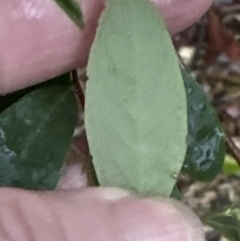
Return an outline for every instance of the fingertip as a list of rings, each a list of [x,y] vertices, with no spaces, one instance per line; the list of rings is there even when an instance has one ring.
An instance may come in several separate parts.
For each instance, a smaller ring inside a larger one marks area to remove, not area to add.
[[[86,200],[95,200],[95,203],[102,203],[106,208],[108,215],[105,216],[104,220],[111,219],[115,228],[122,232],[118,234],[124,237],[124,239],[134,241],[156,240],[167,241],[204,241],[205,237],[202,224],[200,220],[194,212],[184,204],[172,199],[154,198],[154,199],[138,197],[123,189],[111,188],[92,188],[90,189],[86,189],[83,192],[81,197]]]
[[[78,67],[85,66],[87,61],[90,49],[96,30],[98,19],[104,7],[102,1],[88,0],[82,1],[83,14],[86,24],[84,30],[79,29],[54,1],[50,0],[43,1],[39,0],[34,1],[34,4],[30,4],[26,7],[24,1],[4,0],[0,2],[0,53],[1,51],[0,61],[2,64],[0,68],[0,95],[15,91],[42,82],[60,75]]]
[[[210,7],[212,5],[213,1],[214,0],[150,0],[156,4],[159,10],[163,15],[168,28],[171,34],[175,34],[185,29],[190,26],[194,23],[198,21]]]
[[[94,188],[82,189],[81,192],[72,192],[72,199],[82,207],[85,205],[85,210],[93,210],[98,219],[94,226],[101,226],[104,230],[101,232],[109,232],[108,235],[113,234],[117,235],[115,239],[137,241],[149,241],[153,240],[170,241],[204,241],[205,237],[202,224],[200,220],[194,212],[184,204],[172,199],[154,198],[154,199],[138,197],[126,190],[115,188],[102,188]],[[84,222],[90,223],[92,222],[91,211]]]
[[[188,241],[204,241],[205,239],[202,225],[198,217],[187,207],[183,204],[173,200],[160,199],[159,201],[148,199],[138,199],[131,197],[122,199],[115,203],[114,208],[110,209],[115,220],[124,234],[126,240],[137,241],[142,240],[181,241],[183,240]]]

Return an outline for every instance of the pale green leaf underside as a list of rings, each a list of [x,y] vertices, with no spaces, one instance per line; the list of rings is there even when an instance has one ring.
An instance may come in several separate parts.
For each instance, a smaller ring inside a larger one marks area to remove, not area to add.
[[[169,196],[176,181],[174,177],[179,173],[184,159],[186,150],[187,118],[186,96],[183,82],[171,39],[159,14],[151,4],[144,0],[108,0],[106,9],[102,15],[96,37],[92,48],[87,72],[90,79],[87,85],[86,100],[86,128],[92,156],[99,182],[103,186],[112,186],[126,188],[143,195],[156,195]]]

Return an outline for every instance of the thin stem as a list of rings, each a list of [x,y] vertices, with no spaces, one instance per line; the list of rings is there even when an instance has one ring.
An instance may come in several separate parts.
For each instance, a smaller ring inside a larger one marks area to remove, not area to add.
[[[83,91],[79,82],[78,75],[76,70],[73,70],[71,73],[73,82],[75,87],[75,92],[81,105],[83,110],[84,110],[85,104],[85,97]]]

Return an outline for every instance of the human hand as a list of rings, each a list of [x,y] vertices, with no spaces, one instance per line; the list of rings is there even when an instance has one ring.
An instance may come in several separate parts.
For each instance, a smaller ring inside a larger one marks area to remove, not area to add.
[[[123,190],[107,188],[96,188],[80,189],[50,192],[33,192],[16,189],[0,188],[0,240],[39,240],[50,241],[59,240],[78,240],[82,241],[103,240],[140,240],[203,241],[204,235],[200,221],[190,210],[182,204],[170,199],[146,199],[133,196]],[[85,66],[96,27],[97,20],[103,8],[103,0],[82,0],[82,5],[87,26],[83,31],[79,30],[55,4],[52,0],[17,0],[1,0],[0,5],[0,57],[2,65],[0,69],[0,93],[7,93],[49,79],[78,66]],[[201,16],[211,3],[211,0],[154,0],[165,16],[169,30],[173,34],[191,24]]]
[[[0,70],[0,94],[5,94],[43,81],[57,76],[73,69],[79,66],[83,68],[86,64],[91,45],[93,41],[98,19],[104,7],[104,0],[78,0],[81,4],[86,25],[85,29],[81,31],[66,15],[56,4],[53,0],[0,0],[0,61],[1,65]],[[173,34],[185,28],[190,25],[201,17],[211,4],[213,0],[150,0],[154,2],[165,17],[169,31]]]
[[[12,190],[2,188],[0,191],[0,240],[9,241],[32,241],[36,240],[41,241],[112,241],[158,241],[204,241],[204,235],[201,223],[194,213],[188,208],[182,204],[173,200],[165,200],[163,199],[155,200],[140,198],[132,196],[126,191],[118,189],[106,188],[92,188],[76,190],[49,192],[32,192],[21,190],[12,189]]]

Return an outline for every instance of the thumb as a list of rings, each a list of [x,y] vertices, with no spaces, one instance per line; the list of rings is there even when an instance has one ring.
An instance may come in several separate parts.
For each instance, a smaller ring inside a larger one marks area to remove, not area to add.
[[[14,189],[0,189],[0,240],[13,241],[32,241],[36,240],[41,241],[96,241],[121,241],[125,240],[130,241],[161,241],[204,241],[204,235],[200,221],[189,209],[182,204],[172,200],[153,200],[135,197],[130,195],[127,191],[110,188],[90,188],[76,191],[40,192],[32,192]]]

